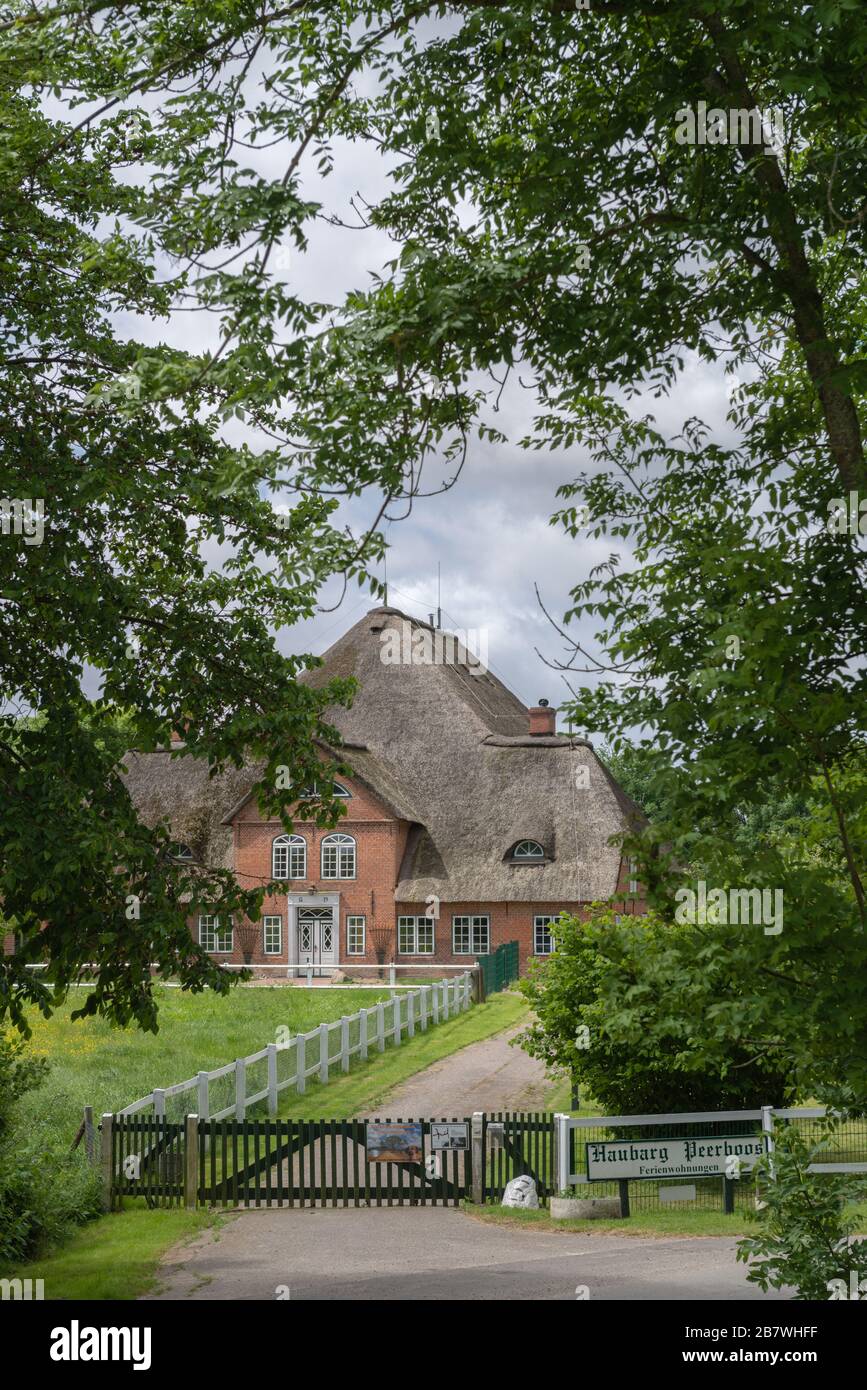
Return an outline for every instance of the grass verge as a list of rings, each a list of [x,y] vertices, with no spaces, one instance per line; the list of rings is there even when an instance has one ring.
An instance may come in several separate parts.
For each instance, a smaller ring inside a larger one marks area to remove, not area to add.
[[[760,1227],[744,1211],[726,1215],[721,1211],[694,1210],[688,1211],[663,1210],[634,1214],[625,1219],[605,1220],[553,1220],[546,1209],[522,1210],[490,1206],[482,1207],[465,1202],[464,1210],[475,1219],[491,1224],[542,1231],[645,1237],[705,1237],[718,1236],[739,1237],[756,1233]],[[867,1203],[854,1208],[858,1231],[867,1233]]]
[[[222,1214],[203,1210],[191,1212],[181,1209],[150,1209],[137,1205],[120,1212],[104,1216],[78,1229],[62,1247],[16,1270],[14,1277],[43,1279],[45,1300],[132,1300],[153,1289],[160,1260],[167,1250],[180,1241],[187,1241],[209,1226],[217,1225],[226,1219]]]

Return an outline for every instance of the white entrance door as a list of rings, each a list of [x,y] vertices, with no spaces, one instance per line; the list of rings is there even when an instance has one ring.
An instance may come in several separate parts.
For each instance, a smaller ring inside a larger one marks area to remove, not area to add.
[[[333,967],[337,962],[337,943],[333,908],[299,908],[297,920],[298,940],[298,960],[301,965],[314,967],[314,973],[321,974],[321,967]]]

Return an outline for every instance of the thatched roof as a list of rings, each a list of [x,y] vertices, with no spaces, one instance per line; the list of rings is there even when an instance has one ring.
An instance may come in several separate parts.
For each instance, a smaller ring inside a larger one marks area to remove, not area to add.
[[[422,902],[431,893],[447,901],[496,901],[575,902],[610,896],[616,889],[621,855],[606,842],[642,813],[611,778],[586,740],[565,736],[530,736],[528,710],[490,671],[474,674],[472,664],[390,664],[382,659],[385,632],[408,622],[413,630],[430,628],[392,607],[372,610],[324,654],[323,666],[303,677],[318,684],[336,675],[355,675],[361,687],[351,710],[329,710],[329,717],[347,741],[364,744],[404,787],[409,788],[422,828],[410,838],[395,897],[402,902]],[[522,838],[538,840],[546,850],[545,863],[515,866],[505,858],[514,844]]]
[[[530,736],[528,709],[489,671],[481,672],[461,658],[439,664],[390,664],[383,660],[383,634],[409,623],[412,630],[431,628],[391,607],[373,609],[324,654],[322,665],[301,678],[318,686],[335,676],[355,675],[360,687],[352,709],[331,708],[327,716],[345,740],[339,756],[396,817],[413,823],[396,891],[397,901],[419,903],[434,893],[447,902],[526,901],[563,904],[610,896],[616,889],[621,854],[606,842],[642,813],[616,784],[585,740],[567,736]],[[230,819],[251,791],[257,768],[234,770],[209,781],[205,764],[191,758],[175,758],[167,751],[128,759],[130,789],[146,820],[169,816],[175,837],[214,863],[229,863],[231,847]],[[508,852],[521,839],[539,840],[545,851],[545,862],[514,866]]]
[[[233,837],[231,828],[223,822],[224,811],[247,793],[260,772],[258,765],[250,764],[240,769],[232,768],[213,778],[209,778],[207,761],[189,756],[178,756],[183,744],[176,743],[172,747],[145,754],[130,752],[125,757],[126,774],[124,780],[143,821],[150,826],[164,819],[170,822],[173,838],[191,849],[196,859],[213,867],[232,868]]]

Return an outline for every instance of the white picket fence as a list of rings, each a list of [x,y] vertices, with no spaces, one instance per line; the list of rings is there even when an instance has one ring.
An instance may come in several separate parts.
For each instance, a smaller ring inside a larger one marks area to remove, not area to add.
[[[334,1068],[347,1073],[352,1056],[365,1060],[371,1051],[383,1052],[388,1041],[400,1046],[402,1040],[467,1010],[471,1004],[472,976],[468,973],[419,987],[332,1022],[324,1022],[310,1032],[297,1034],[282,1043],[271,1043],[258,1052],[163,1089],[157,1089],[118,1112],[121,1116],[149,1112],[156,1118],[180,1118],[191,1112],[203,1119],[245,1119],[247,1108],[267,1099],[269,1114],[276,1114],[278,1093],[290,1087],[304,1094],[308,1078],[316,1076],[321,1084],[327,1084]]]

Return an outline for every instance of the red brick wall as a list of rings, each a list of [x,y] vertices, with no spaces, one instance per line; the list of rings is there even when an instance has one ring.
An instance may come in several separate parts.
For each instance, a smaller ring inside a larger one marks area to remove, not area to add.
[[[490,948],[515,939],[518,943],[521,971],[534,951],[534,916],[542,915],[558,916],[564,909],[581,915],[582,905],[563,902],[442,902],[434,926],[434,954],[400,955],[397,949],[397,916],[425,916],[425,903],[395,903],[394,892],[409,830],[406,822],[396,820],[378,800],[361,785],[345,782],[352,795],[337,829],[356,838],[356,880],[320,878],[320,849],[323,838],[330,833],[308,822],[296,822],[294,832],[303,836],[307,844],[307,877],[287,884],[289,895],[305,892],[339,895],[339,963],[347,964],[376,961],[370,933],[374,923],[391,927],[394,959],[396,964],[463,963],[475,956],[452,953],[452,916],[486,914],[490,919]],[[279,822],[263,820],[254,799],[240,810],[234,822],[234,860],[236,873],[243,888],[259,885],[270,881],[272,842],[283,830]],[[288,906],[286,892],[265,899],[261,915],[276,914],[283,920],[281,955],[265,955],[260,921],[252,963],[276,966],[289,960]],[[347,950],[347,917],[358,913],[366,917],[366,957],[349,957]],[[218,954],[216,959],[235,964],[244,963],[236,931],[233,954]],[[625,896],[628,891],[628,863],[621,862],[618,888]],[[643,905],[624,901],[623,912],[641,911]],[[191,931],[198,937],[198,922],[191,921]],[[279,978],[281,971],[268,972]]]
[[[333,831],[321,829],[309,822],[296,822],[293,832],[303,836],[307,844],[307,878],[286,883],[288,895],[312,891],[340,896],[340,961],[347,955],[346,917],[350,915],[366,916],[368,954],[355,960],[372,962],[375,958],[370,948],[370,929],[375,921],[393,925],[395,921],[394,890],[409,828],[407,824],[394,818],[365,788],[344,778],[341,782],[353,793],[346,803],[347,814],[335,829],[356,838],[356,880],[321,878],[321,841]],[[253,887],[269,882],[273,839],[284,832],[280,822],[263,820],[254,798],[240,810],[234,824],[234,869],[242,887]],[[281,955],[265,956],[261,930],[252,962],[275,965],[288,961],[288,907],[286,893],[265,897],[261,915],[280,915],[284,924]],[[216,959],[237,965],[243,962],[236,935],[236,948],[231,955],[218,954]],[[191,931],[198,936],[198,921],[191,921]]]

